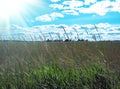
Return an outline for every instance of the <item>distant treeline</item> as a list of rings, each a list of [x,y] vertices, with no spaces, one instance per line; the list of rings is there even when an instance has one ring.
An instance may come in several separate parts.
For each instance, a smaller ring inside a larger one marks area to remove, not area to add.
[[[74,40],[69,39],[61,40],[53,40],[47,39],[46,42],[74,42],[76,41]],[[79,41],[83,42],[87,42],[89,40],[79,39],[75,42],[80,42]]]

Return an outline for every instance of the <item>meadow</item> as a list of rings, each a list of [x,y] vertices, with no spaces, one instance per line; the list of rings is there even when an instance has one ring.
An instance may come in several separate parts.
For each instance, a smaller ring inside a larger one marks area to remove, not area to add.
[[[30,42],[25,41],[19,42],[9,41],[3,42],[5,41],[0,41],[0,89],[120,89],[120,42],[101,41],[99,42],[95,41],[95,42],[45,42],[38,42],[34,41]]]

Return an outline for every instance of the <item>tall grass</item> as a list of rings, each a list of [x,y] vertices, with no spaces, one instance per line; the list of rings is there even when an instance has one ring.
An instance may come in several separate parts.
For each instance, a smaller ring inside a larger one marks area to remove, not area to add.
[[[119,72],[120,64],[119,60],[120,58],[119,53],[120,55],[120,46],[119,42],[34,42],[36,41],[30,42],[11,42],[13,41],[4,42],[0,41],[0,89],[119,89],[120,87],[120,77]]]
[[[24,71],[24,69],[14,70],[2,70],[2,72],[0,75],[0,85],[1,89],[119,89],[120,87],[119,82],[120,84],[120,80],[119,80],[117,75],[109,75],[109,72],[104,68],[101,65],[89,66],[86,68],[83,67],[79,68],[65,68],[60,66],[54,65],[50,66],[42,66],[38,68],[33,68],[27,71]]]

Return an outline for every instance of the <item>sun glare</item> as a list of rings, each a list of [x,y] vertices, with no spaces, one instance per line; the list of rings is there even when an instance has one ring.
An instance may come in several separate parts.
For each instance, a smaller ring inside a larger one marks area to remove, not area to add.
[[[20,7],[23,3],[23,0],[0,0],[0,13],[2,17],[5,17],[17,12],[18,9],[20,9]]]
[[[23,10],[26,8],[24,8],[26,4],[30,3],[34,3],[32,2],[36,0],[0,0],[0,18],[2,18],[2,19],[7,17],[11,17],[9,16],[13,15],[17,13],[21,13],[19,12]]]
[[[5,27],[5,29],[8,28],[6,29],[10,28],[12,24],[18,24],[24,26],[28,26],[29,23],[28,23],[30,19],[30,22],[32,17],[35,13],[35,8],[39,8],[39,6],[42,6],[41,0],[0,0],[0,27]]]

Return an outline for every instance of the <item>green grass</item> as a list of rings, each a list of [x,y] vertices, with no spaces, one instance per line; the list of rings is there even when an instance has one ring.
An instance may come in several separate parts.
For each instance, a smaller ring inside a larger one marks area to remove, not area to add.
[[[96,64],[98,65],[93,66],[89,66],[86,68],[83,67],[79,68],[66,68],[55,65],[49,66],[42,66],[44,67],[30,69],[29,71],[19,70],[14,71],[12,70],[4,70],[0,76],[0,85],[1,89],[119,89],[120,87],[120,80],[119,80],[117,75],[112,76],[114,75],[113,74],[109,75],[109,72],[104,68],[100,65]]]
[[[0,45],[0,89],[120,89],[120,75],[119,71],[120,65],[119,58],[120,60],[120,43],[118,42],[11,42],[13,41],[7,42],[2,42],[1,40]]]

